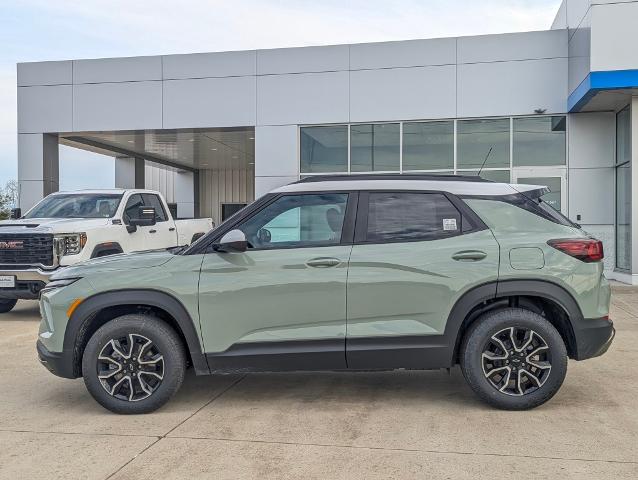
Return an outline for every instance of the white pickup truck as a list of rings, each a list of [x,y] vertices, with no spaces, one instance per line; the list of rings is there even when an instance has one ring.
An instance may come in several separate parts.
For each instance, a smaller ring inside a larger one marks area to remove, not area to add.
[[[91,190],[55,193],[48,196],[22,216],[17,209],[12,212],[12,219],[0,222],[0,313],[8,312],[14,307],[17,299],[37,299],[40,291],[46,284],[50,275],[58,269],[90,259],[103,256],[136,251],[160,249],[188,245],[214,227],[211,218],[203,219],[174,220],[164,198],[159,192],[134,189],[118,190]]]

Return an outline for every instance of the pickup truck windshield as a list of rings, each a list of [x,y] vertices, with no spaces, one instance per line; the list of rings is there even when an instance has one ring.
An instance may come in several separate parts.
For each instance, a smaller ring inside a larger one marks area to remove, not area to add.
[[[27,219],[30,218],[110,218],[114,216],[122,199],[122,195],[114,194],[61,194],[48,196],[22,217]]]

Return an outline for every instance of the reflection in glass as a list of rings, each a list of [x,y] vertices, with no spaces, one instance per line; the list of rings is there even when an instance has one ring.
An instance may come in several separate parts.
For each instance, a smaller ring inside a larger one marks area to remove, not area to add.
[[[377,124],[355,125],[351,125],[351,172],[379,171],[399,171],[400,155],[400,128],[398,123],[392,124]]]
[[[457,127],[458,168],[492,168],[504,167],[509,168],[510,164],[510,119],[486,119],[484,120],[467,120],[459,121]]]
[[[302,127],[300,130],[300,168],[302,173],[347,172],[348,154],[347,146],[348,142],[347,134],[348,130],[348,126],[322,126],[318,127]]]
[[[403,123],[403,170],[423,170],[452,169],[454,165],[454,124],[450,121],[444,122],[429,122]]]
[[[541,116],[526,118],[513,118],[513,166],[533,166],[564,165],[566,161],[566,116]]]

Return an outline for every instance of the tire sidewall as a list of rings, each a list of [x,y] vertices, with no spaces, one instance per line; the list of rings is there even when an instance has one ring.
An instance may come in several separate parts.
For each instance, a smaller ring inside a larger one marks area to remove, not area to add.
[[[554,326],[542,316],[528,310],[512,308],[489,313],[479,318],[466,337],[463,345],[461,359],[461,368],[466,379],[474,391],[483,399],[492,405],[502,409],[519,410],[533,408],[544,403],[554,396],[563,383],[567,369],[567,354],[564,341]],[[552,368],[548,377],[544,384],[533,392],[520,396],[508,395],[497,390],[484,375],[482,365],[482,354],[490,337],[501,330],[510,327],[518,327],[531,329],[538,333],[546,342],[550,351]]]
[[[0,299],[0,313],[7,313],[11,311],[15,306],[17,303],[17,299]]]
[[[98,329],[89,340],[85,349],[82,360],[82,371],[85,384],[87,388],[96,401],[106,408],[116,413],[133,414],[148,413],[161,407],[177,392],[184,378],[186,359],[183,347],[179,338],[172,328],[157,318],[146,315],[127,315],[110,321]],[[97,358],[102,349],[111,339],[126,336],[131,333],[142,335],[153,342],[164,357],[164,377],[159,387],[149,397],[139,401],[131,402],[119,399],[112,396],[104,389],[98,377],[97,370]]]

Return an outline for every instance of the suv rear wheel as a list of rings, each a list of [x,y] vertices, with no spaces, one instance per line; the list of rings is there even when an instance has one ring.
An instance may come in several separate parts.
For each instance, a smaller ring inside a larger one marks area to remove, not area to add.
[[[521,308],[508,308],[486,313],[477,319],[467,333],[462,344],[460,364],[465,378],[470,386],[479,397],[494,407],[510,410],[522,410],[537,407],[552,398],[562,385],[567,369],[567,353],[563,339],[553,325],[539,314]]]
[[[163,406],[179,389],[184,379],[186,364],[186,355],[181,340],[174,330],[164,322],[156,318],[145,315],[132,314],[123,316],[110,321],[98,329],[88,342],[82,360],[82,371],[86,387],[96,401],[106,408],[116,413],[125,414],[138,414],[151,412]]]
[[[14,308],[17,303],[17,299],[0,299],[0,314],[9,312]]]

